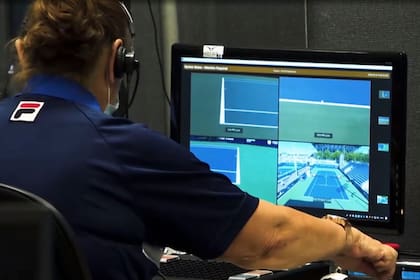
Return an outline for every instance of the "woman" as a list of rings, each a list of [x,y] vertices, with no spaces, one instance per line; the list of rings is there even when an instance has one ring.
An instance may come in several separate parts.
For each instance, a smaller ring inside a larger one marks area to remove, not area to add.
[[[310,216],[287,207],[273,205],[243,192],[222,175],[211,172],[206,164],[201,162],[185,149],[164,136],[124,119],[113,118],[103,112],[116,104],[121,77],[117,66],[120,48],[132,48],[129,21],[122,5],[116,0],[36,0],[29,9],[22,35],[14,41],[21,70],[13,77],[21,87],[21,94],[2,102],[0,106],[0,128],[4,136],[0,140],[0,181],[38,194],[53,204],[68,220],[76,233],[78,244],[86,257],[94,279],[151,279],[158,269],[141,250],[144,243],[160,246],[168,246],[192,253],[203,258],[221,258],[246,268],[282,269],[295,267],[311,261],[331,260],[344,267],[367,273],[380,279],[391,279],[395,269],[396,251],[352,227],[343,220],[335,222]]]

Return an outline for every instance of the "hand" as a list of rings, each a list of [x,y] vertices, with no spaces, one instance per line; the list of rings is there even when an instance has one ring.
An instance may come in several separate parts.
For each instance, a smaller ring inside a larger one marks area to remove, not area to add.
[[[351,240],[342,253],[333,259],[336,264],[345,269],[362,272],[367,274],[380,280],[387,280],[392,279],[395,271],[398,253],[394,249],[387,245],[383,244],[377,240],[374,239],[354,228],[352,228],[351,236]]]

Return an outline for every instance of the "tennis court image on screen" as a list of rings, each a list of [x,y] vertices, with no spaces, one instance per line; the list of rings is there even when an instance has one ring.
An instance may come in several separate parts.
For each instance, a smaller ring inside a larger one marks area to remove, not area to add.
[[[278,160],[278,182],[277,203],[290,206],[329,209],[340,209],[368,212],[369,185],[369,141],[370,119],[370,97],[371,85],[369,80],[332,79],[328,78],[282,77],[280,81],[279,133]]]
[[[202,86],[204,79],[212,80],[206,85],[213,85],[212,93],[208,92],[203,103],[203,97],[194,99],[199,90],[192,90],[191,151],[209,164],[212,170],[226,175],[233,183],[238,185],[245,191],[275,203],[283,205],[329,209],[342,209],[358,211],[368,211],[369,174],[370,93],[371,89],[370,80],[361,80],[305,77],[267,77],[248,75],[227,75],[202,74],[198,77]],[[205,90],[209,91],[211,87],[207,86]]]

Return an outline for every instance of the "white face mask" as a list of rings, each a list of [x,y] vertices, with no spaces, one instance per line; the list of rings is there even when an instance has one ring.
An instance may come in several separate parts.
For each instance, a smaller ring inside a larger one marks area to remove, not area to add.
[[[104,113],[108,115],[112,115],[114,112],[118,110],[119,106],[119,101],[117,96],[117,102],[115,104],[111,104],[110,101],[110,88],[108,85],[108,102],[106,107],[104,111]]]
[[[117,104],[107,104],[106,109],[105,107],[104,113],[111,116],[112,114],[113,116],[113,113],[117,111],[119,107],[119,102],[115,103]]]

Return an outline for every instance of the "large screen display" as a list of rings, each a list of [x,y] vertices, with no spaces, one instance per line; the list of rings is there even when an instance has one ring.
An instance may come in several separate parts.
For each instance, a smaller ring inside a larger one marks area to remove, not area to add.
[[[289,206],[319,216],[329,213],[346,217],[356,224],[377,228],[402,230],[405,145],[406,58],[403,53],[356,52],[263,50],[223,48],[223,53],[212,57],[204,55],[203,46],[178,45],[173,46],[172,77],[172,137],[187,147],[200,159],[208,163],[213,171],[226,175],[232,182],[248,193],[275,204]]]

